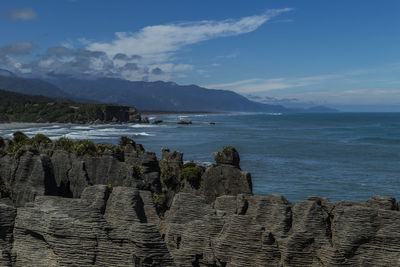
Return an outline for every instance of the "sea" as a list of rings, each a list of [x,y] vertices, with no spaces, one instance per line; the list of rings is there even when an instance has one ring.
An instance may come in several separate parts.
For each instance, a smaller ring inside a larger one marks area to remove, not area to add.
[[[31,126],[20,130],[31,136],[40,133],[48,135],[52,139],[63,137],[74,139],[86,139],[108,144],[117,144],[120,136],[127,136],[142,144],[147,151],[156,152],[160,157],[162,147],[183,152],[185,161],[193,161],[206,165],[213,163],[212,152],[220,150],[224,146],[233,146],[239,151],[241,160],[241,169],[251,173],[253,182],[253,192],[260,195],[273,194],[280,194],[286,197],[289,201],[294,202],[306,200],[307,196],[323,196],[334,202],[344,200],[364,201],[375,195],[388,195],[400,198],[400,113],[339,113],[309,114],[253,113],[183,114],[163,114],[149,115],[150,120],[164,120],[160,125],[146,124],[82,125],[66,124],[59,124],[40,126]],[[0,130],[0,136],[11,137],[14,130]],[[177,120],[192,120],[192,125],[176,125]]]

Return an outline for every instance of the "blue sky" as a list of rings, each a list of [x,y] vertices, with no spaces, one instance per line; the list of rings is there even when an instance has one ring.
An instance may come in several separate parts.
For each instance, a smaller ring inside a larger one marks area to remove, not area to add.
[[[386,110],[400,110],[400,1],[310,1],[189,1],[158,1],[46,0],[34,1],[2,0],[0,6],[0,67],[26,75],[45,76],[50,72],[64,74],[118,77],[133,80],[168,80],[183,84],[196,84],[212,88],[232,90],[248,96],[287,98],[348,109],[356,107]]]

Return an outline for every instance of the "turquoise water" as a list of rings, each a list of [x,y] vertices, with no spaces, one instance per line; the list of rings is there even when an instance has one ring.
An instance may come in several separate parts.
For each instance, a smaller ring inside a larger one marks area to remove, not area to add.
[[[245,114],[218,114],[162,115],[151,116],[151,119],[162,119],[165,123],[158,125],[127,124],[121,125],[54,125],[37,128],[22,129],[29,135],[40,133],[46,134],[54,138],[64,136],[75,139],[89,139],[99,142],[116,144],[121,134],[131,137],[137,142],[143,144],[147,151],[153,151],[160,155],[161,146],[184,152],[184,160],[193,160],[207,164],[213,162],[211,152],[219,150],[223,145],[234,145],[240,153],[242,169],[252,174],[254,194],[278,193],[283,195],[291,201],[303,200],[310,195],[317,195],[327,197],[332,201],[349,200],[365,200],[374,195],[389,195],[400,198],[400,113],[347,113],[325,114],[263,114],[247,113]],[[189,119],[193,121],[193,125],[176,125],[177,119]],[[2,130],[0,135],[9,137],[12,131]],[[212,120],[216,125],[208,125]]]

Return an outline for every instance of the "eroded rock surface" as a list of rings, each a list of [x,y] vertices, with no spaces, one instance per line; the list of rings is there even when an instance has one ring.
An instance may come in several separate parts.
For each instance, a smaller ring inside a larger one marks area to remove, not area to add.
[[[175,198],[170,210],[165,215],[163,232],[167,246],[178,266],[345,266],[399,266],[400,248],[400,232],[397,225],[400,221],[400,211],[368,207],[370,200],[364,203],[350,204],[323,202],[316,200],[299,202],[293,205],[279,195],[257,196],[223,196],[216,198],[213,210],[204,198],[191,196],[180,192]]]
[[[173,266],[173,262],[156,226],[149,223],[142,223],[134,218],[140,216],[133,212],[127,213],[125,217],[107,216],[103,216],[98,208],[94,208],[88,200],[42,196],[23,208],[18,208],[14,229],[14,236],[12,246],[12,265],[17,266]],[[106,207],[111,207],[115,215],[121,215],[127,207],[131,206],[132,202],[128,197],[120,201],[121,206],[114,206],[114,201],[111,196]],[[120,192],[126,191],[128,196],[131,188],[126,187],[119,187]],[[128,215],[134,216],[131,220]]]
[[[164,150],[160,160],[131,140],[127,140],[117,149],[105,150],[101,156],[80,156],[61,150],[44,149],[23,151],[18,157],[4,156],[0,159],[0,266],[202,266],[206,267],[249,266],[400,266],[400,211],[395,199],[387,196],[375,196],[364,202],[344,201],[332,204],[327,198],[311,196],[305,201],[290,203],[282,195],[252,196],[251,176],[240,169],[240,156],[234,148],[228,147],[215,154],[216,163],[204,168],[192,162],[183,164],[183,153]]]

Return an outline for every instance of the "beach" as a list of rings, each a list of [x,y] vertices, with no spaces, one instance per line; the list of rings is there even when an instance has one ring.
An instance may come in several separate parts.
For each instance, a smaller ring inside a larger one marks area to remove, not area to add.
[[[34,123],[16,122],[12,122],[8,123],[0,123],[0,130],[13,130],[31,128],[41,127],[45,127],[57,125],[58,124],[52,123]]]

